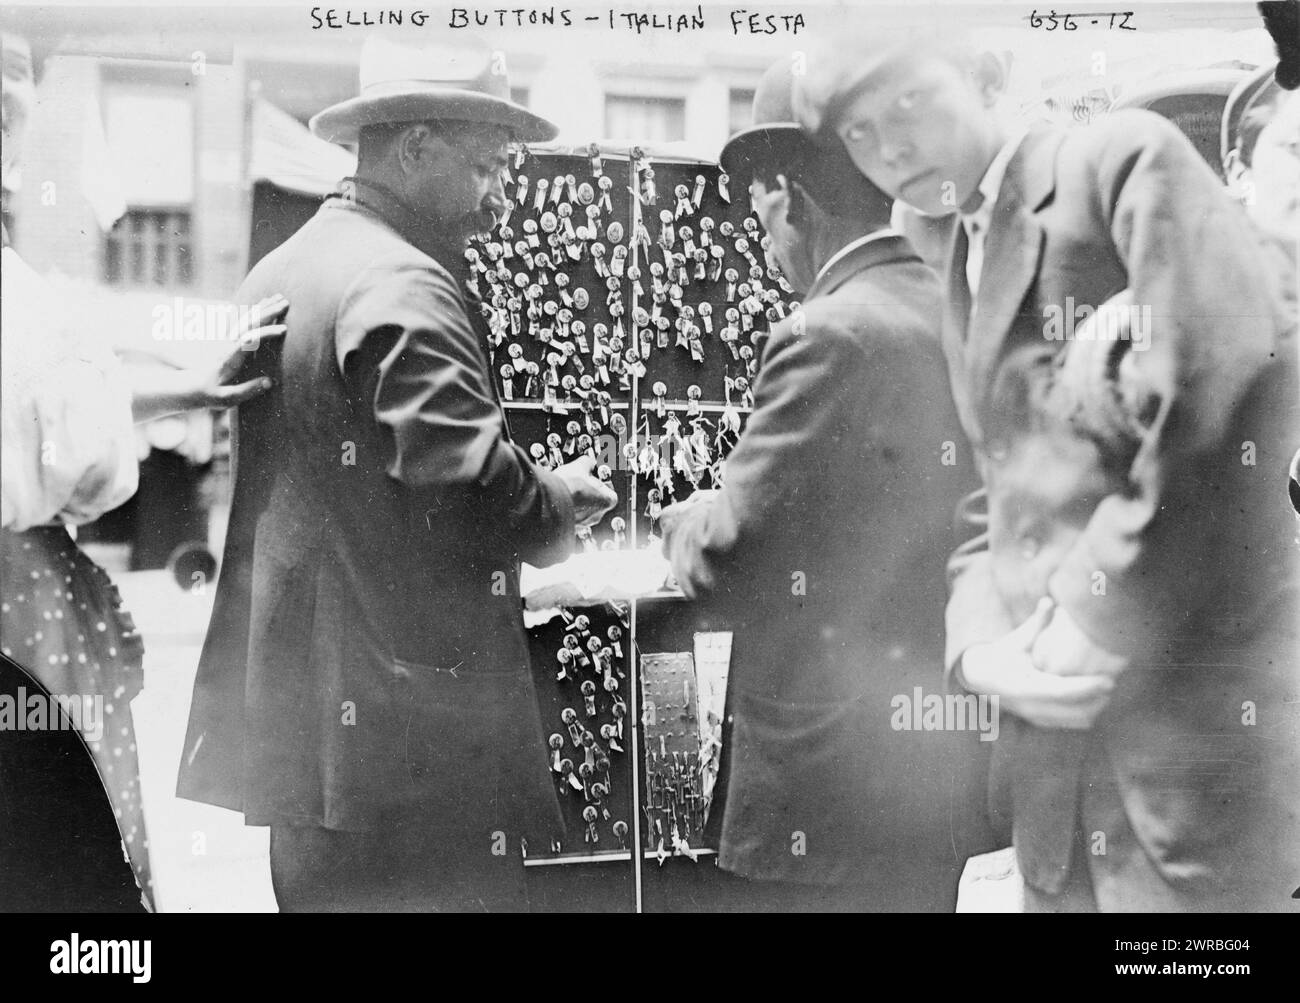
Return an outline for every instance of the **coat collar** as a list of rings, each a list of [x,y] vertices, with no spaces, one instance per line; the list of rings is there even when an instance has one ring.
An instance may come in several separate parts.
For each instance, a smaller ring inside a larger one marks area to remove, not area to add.
[[[1030,128],[1009,163],[999,194],[998,207],[1009,197],[1017,198],[1019,204],[1034,212],[1041,208],[1054,193],[1056,182],[1056,153],[1065,136],[1065,130],[1048,123],[1038,123]]]
[[[400,235],[406,241],[441,264],[454,276],[460,278],[464,270],[464,247],[446,239],[434,229],[430,223],[406,203],[395,191],[379,182],[359,177],[349,177],[342,180],[337,189],[327,199],[345,206],[351,205],[366,211],[377,217]]]
[[[970,337],[979,343],[985,343],[987,337],[1003,335],[1009,328],[1037,273],[1042,248],[1043,230],[1034,215],[1052,195],[1055,187],[1055,155],[1064,135],[1062,131],[1038,126],[1028,133],[1008,165],[993,212],[985,244],[982,274],[970,319]]]
[[[1034,216],[1056,191],[1056,154],[1066,133],[1049,126],[1037,126],[1028,133],[1010,161],[993,211],[992,224],[984,245],[984,263],[974,307],[970,311],[969,335],[959,292],[965,288],[955,257],[966,247],[959,220],[954,220],[954,237],[948,263],[949,303],[949,323],[964,342],[985,345],[990,337],[1000,340],[1008,331],[1036,275],[1043,247],[1043,228]]]
[[[878,231],[856,240],[831,259],[815,280],[807,294],[806,300],[828,295],[856,274],[868,268],[884,263],[908,260],[921,260],[906,237],[894,231]]]
[[[1031,128],[1007,166],[986,238],[981,278],[974,306],[968,310],[964,267],[955,260],[967,247],[965,234],[958,217],[954,217],[954,232],[948,266],[944,337],[967,359],[968,386],[986,388],[1003,343],[1037,275],[1043,250],[1044,232],[1035,215],[1053,197],[1056,183],[1056,155],[1065,134],[1063,130],[1045,124]]]

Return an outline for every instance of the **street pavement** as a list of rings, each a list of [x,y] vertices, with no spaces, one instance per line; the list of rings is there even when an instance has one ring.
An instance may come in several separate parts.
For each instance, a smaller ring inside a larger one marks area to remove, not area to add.
[[[175,785],[185,734],[195,673],[215,591],[213,583],[196,592],[181,589],[168,571],[114,572],[112,576],[145,641],[145,688],[132,705],[136,731],[157,909],[166,912],[245,911],[264,912],[277,910],[270,883],[267,828],[245,828],[240,814],[175,797]]]

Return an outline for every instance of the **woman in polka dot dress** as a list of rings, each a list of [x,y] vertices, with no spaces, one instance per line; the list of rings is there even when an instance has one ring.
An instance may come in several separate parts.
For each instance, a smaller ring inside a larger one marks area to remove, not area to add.
[[[241,346],[212,371],[164,370],[132,375],[105,349],[78,337],[59,316],[45,283],[11,250],[5,233],[0,298],[0,416],[0,651],[30,673],[52,695],[92,701],[104,726],[86,741],[112,804],[122,841],[147,907],[152,908],[152,890],[131,703],[143,686],[141,639],[109,576],[78,548],[67,526],[85,523],[124,502],[137,488],[138,470],[133,423],[193,407],[229,407],[270,388],[265,379],[236,383],[237,375],[261,339],[282,337],[284,325],[255,326],[251,318],[234,334]],[[250,317],[276,319],[288,305],[277,297],[254,306]]]
[[[133,423],[188,409],[231,407],[270,388],[267,379],[237,380],[261,340],[282,338],[287,301],[275,296],[241,313],[240,328],[211,334],[233,340],[237,346],[219,366],[197,370],[157,367],[127,371],[108,349],[102,332],[77,332],[55,291],[12,250],[5,230],[0,261],[0,615],[0,649],[54,695],[102,703],[102,728],[87,736],[91,754],[112,803],[120,834],[147,908],[152,908],[152,887],[130,702],[141,690],[143,644],[110,578],[77,547],[67,527],[88,522],[125,501],[137,488],[138,470]],[[27,40],[8,32],[3,34],[3,167],[6,177],[17,167],[39,70]]]

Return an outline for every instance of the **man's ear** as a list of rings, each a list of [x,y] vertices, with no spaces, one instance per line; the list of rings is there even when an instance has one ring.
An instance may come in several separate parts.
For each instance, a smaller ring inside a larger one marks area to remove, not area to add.
[[[1007,85],[1007,64],[997,53],[986,51],[978,54],[973,74],[986,107],[991,107],[1002,97]]]
[[[781,175],[784,191],[787,197],[786,218],[790,225],[801,230],[806,229],[818,207],[816,201],[799,181],[791,181]]]
[[[1243,162],[1238,151],[1233,148],[1223,160],[1226,183],[1231,194],[1243,202],[1251,190],[1250,179],[1250,170]]]
[[[441,138],[424,123],[417,123],[404,130],[397,139],[397,154],[400,165],[405,172],[409,172],[419,167],[434,151],[434,144],[442,142]]]
[[[766,207],[763,211],[776,211],[780,202],[789,198],[789,182],[785,174],[776,174],[772,179],[758,182],[763,194],[754,197],[751,187],[751,201],[756,213],[760,204]]]

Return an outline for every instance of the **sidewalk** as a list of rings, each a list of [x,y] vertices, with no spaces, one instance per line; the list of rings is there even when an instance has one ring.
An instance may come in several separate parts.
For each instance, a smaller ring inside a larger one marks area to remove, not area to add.
[[[167,571],[113,572],[113,578],[145,641],[145,688],[133,705],[157,907],[160,912],[238,911],[275,912],[267,859],[268,833],[265,828],[245,828],[240,814],[176,798],[174,791],[183,746],[194,678],[216,588],[210,583],[201,594],[182,590]]]

